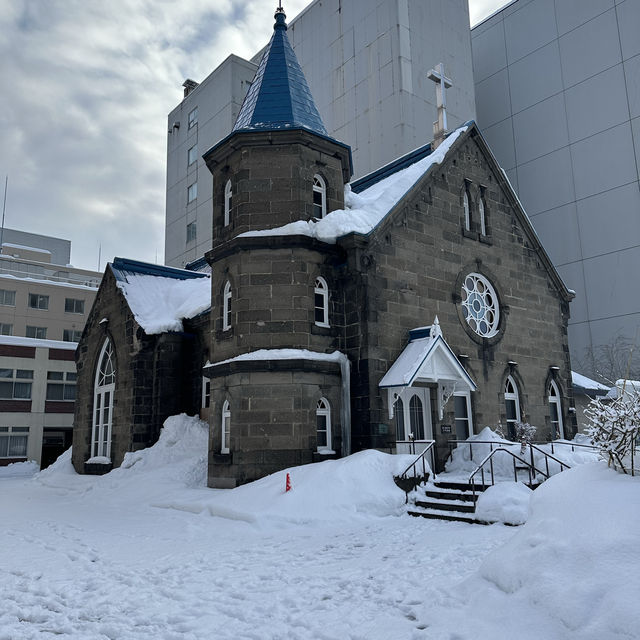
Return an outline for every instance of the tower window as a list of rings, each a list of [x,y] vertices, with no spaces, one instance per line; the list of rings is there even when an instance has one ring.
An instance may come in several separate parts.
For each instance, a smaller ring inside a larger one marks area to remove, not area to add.
[[[231,286],[229,281],[227,281],[224,288],[223,295],[223,303],[222,326],[223,330],[225,331],[231,328],[232,297],[232,291]]]
[[[229,402],[225,400],[222,410],[221,423],[221,453],[225,454],[230,452],[230,439],[231,419],[231,415]]]
[[[325,217],[327,212],[326,207],[326,185],[323,179],[320,175],[316,174],[313,179],[313,205],[314,217],[320,219]]]
[[[331,442],[332,438],[331,429],[331,414],[329,402],[324,398],[322,398],[318,401],[316,411],[317,433],[317,448],[318,452],[328,453],[332,451]]]
[[[504,393],[507,425],[507,437],[511,440],[515,440],[516,434],[515,423],[521,421],[519,398],[518,388],[514,380],[511,376],[508,376],[505,383]]]
[[[225,187],[224,198],[224,226],[228,226],[230,223],[230,219],[232,203],[232,186],[230,178],[226,183]]]
[[[322,277],[318,277],[315,282],[314,294],[315,306],[314,312],[315,316],[315,324],[324,327],[329,327],[329,303],[328,287],[326,282]]]

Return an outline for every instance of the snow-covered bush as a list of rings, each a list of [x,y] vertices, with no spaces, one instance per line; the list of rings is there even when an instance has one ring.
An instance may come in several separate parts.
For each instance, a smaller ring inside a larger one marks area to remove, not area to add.
[[[614,399],[610,400],[595,399],[590,402],[584,413],[589,425],[585,430],[587,434],[598,448],[602,456],[614,469],[627,473],[631,472],[633,466],[638,467],[638,462],[634,461],[633,450],[640,435],[640,391],[634,387],[626,389],[624,384],[621,392]]]
[[[520,443],[521,447],[520,454],[525,455],[527,448],[532,442],[536,432],[537,428],[528,423],[516,422],[515,425],[515,431],[516,441]]]

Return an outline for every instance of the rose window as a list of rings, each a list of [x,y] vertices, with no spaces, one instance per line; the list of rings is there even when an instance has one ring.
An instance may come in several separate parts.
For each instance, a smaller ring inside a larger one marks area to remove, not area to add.
[[[466,277],[462,286],[462,311],[465,319],[470,328],[481,337],[488,338],[496,335],[498,331],[499,315],[499,308],[497,296],[491,284],[481,275],[477,273],[471,273]]]

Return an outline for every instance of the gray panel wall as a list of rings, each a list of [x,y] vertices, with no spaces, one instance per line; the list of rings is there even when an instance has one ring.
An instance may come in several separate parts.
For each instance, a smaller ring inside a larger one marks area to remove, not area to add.
[[[425,78],[429,69],[441,61],[454,84],[447,94],[449,129],[476,117],[467,0],[314,0],[289,26],[288,34],[329,134],[352,147],[355,177],[364,175],[403,154],[430,141],[436,112],[434,83]],[[209,76],[169,114],[169,129],[176,120],[181,122],[180,130],[168,135],[167,196],[165,252],[165,264],[180,266],[200,256],[211,247],[211,180],[201,159],[195,167],[187,168],[186,153],[197,138],[199,156],[230,131],[256,67],[233,55]],[[186,129],[188,112],[197,104],[200,123],[195,131]],[[187,206],[187,188],[197,178],[198,200]],[[186,225],[196,220],[197,240],[186,245]],[[264,21],[272,22],[269,8]]]
[[[633,341],[640,322],[640,298],[635,275],[640,270],[640,45],[640,3],[636,0],[517,0],[471,30],[478,122],[491,147],[510,178],[551,257],[566,282],[578,294],[572,304],[569,331],[574,368],[589,373],[587,350],[598,352],[599,345],[612,343],[618,335]]]

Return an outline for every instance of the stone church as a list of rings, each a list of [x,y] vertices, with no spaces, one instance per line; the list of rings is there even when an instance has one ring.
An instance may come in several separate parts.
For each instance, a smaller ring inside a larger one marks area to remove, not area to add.
[[[107,268],[77,352],[78,382],[72,461],[78,472],[102,473],[120,465],[126,452],[154,444],[165,417],[182,411],[201,414],[209,423],[209,486],[230,488],[291,466],[347,455],[369,447],[398,453],[434,439],[436,468],[442,468],[451,446],[488,425],[514,437],[516,421],[528,422],[538,427],[538,440],[573,436],[575,429],[567,332],[571,293],[559,277],[505,176],[473,121],[446,136],[440,126],[434,141],[353,182],[350,147],[328,136],[287,36],[285,14],[278,9],[272,37],[231,133],[203,155],[213,180],[213,246],[203,259],[183,270],[117,259]]]

